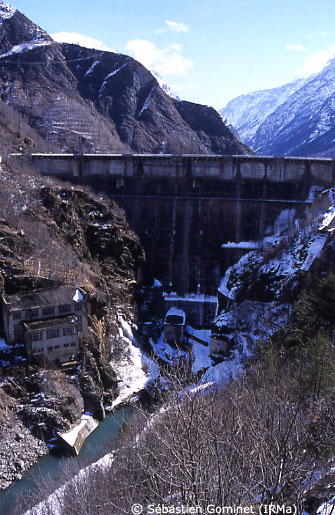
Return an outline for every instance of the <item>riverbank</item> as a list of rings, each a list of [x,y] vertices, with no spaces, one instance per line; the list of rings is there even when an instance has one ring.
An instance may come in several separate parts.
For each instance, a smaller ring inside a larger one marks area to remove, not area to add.
[[[47,445],[42,441],[34,437],[28,429],[27,430],[22,423],[18,422],[12,427],[7,426],[1,422],[0,429],[0,490],[3,490],[10,486],[15,480],[20,480],[27,471],[43,456],[49,453]]]
[[[0,513],[20,515],[34,506],[39,504],[42,500],[56,490],[61,487],[69,473],[73,477],[82,469],[104,459],[105,455],[112,452],[116,447],[118,438],[124,426],[129,423],[134,411],[134,407],[128,406],[129,407],[120,408],[112,414],[108,414],[98,427],[86,440],[78,457],[60,458],[49,454],[39,459],[38,463],[27,472],[20,481],[16,481],[8,488],[0,493]]]
[[[20,480],[34,465],[38,464],[41,457],[48,454],[53,445],[49,443],[47,447],[45,442],[33,436],[30,431],[12,412],[10,417],[5,418],[0,423],[0,490],[5,490],[14,482]],[[119,395],[111,406],[106,407],[108,411],[113,412],[117,409],[125,408],[134,396],[145,388],[151,380],[152,361],[140,350],[132,334],[131,327],[121,316],[119,320],[120,325],[119,334],[121,352],[120,350],[116,359],[110,362],[117,374],[119,386]]]

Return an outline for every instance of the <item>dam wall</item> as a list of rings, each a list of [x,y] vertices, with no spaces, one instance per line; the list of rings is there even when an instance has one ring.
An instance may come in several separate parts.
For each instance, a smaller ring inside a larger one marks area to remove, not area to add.
[[[215,302],[207,302],[208,297],[216,297],[220,282],[227,269],[266,237],[280,233],[286,229],[295,230],[299,220],[308,222],[310,216],[312,193],[335,185],[335,161],[331,159],[262,157],[258,156],[170,155],[123,155],[23,154],[11,156],[19,160],[27,160],[43,174],[67,179],[74,183],[85,183],[113,198],[125,212],[130,227],[138,235],[146,253],[146,265],[145,276],[154,277],[160,281],[164,292],[168,295],[167,306],[175,305],[187,312],[188,316],[206,325],[213,315]],[[202,294],[207,301],[198,301]]]
[[[44,174],[75,180],[75,182],[94,183],[102,182],[109,192],[121,195],[157,195],[203,197],[250,198],[281,198],[299,200],[306,198],[311,185],[316,184],[327,188],[335,185],[335,161],[330,158],[310,158],[251,156],[140,154],[31,154],[27,155],[13,154],[10,156],[28,159],[36,170]]]

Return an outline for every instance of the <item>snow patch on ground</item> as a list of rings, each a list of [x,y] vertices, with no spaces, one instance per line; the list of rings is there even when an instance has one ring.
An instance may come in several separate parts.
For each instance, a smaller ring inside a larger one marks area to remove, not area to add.
[[[328,235],[326,234],[318,234],[307,250],[307,255],[305,260],[299,269],[302,270],[308,271],[310,268],[315,259],[319,257],[328,239]]]
[[[246,344],[246,338],[243,342],[244,344],[238,349],[234,350],[231,357],[220,363],[215,365],[210,355],[210,342],[211,330],[197,330],[188,326],[187,331],[202,340],[207,342],[207,345],[204,345],[199,342],[192,342],[192,352],[193,358],[192,371],[195,373],[204,372],[200,379],[198,386],[212,384],[227,384],[228,381],[237,377],[243,370],[245,355],[251,354]]]
[[[241,249],[252,249],[252,250],[261,248],[260,247],[261,243],[256,241],[248,241],[234,242],[230,242],[230,241],[226,243],[221,245],[221,248]]]
[[[258,250],[254,250],[244,254],[237,263],[228,268],[220,283],[219,292],[229,299],[234,300],[247,274],[254,278],[262,276],[268,283],[268,289],[274,295],[280,296],[288,280],[295,280],[299,275],[300,271],[308,271],[315,260],[320,257],[327,242],[328,234],[319,234],[320,222],[316,220],[305,228],[301,228],[298,220],[294,220],[294,210],[284,210],[275,222],[274,235],[265,237],[262,241]],[[329,210],[327,221],[332,220],[333,212]],[[282,228],[286,227],[286,231]]]
[[[100,61],[97,60],[93,62],[93,63],[87,71],[86,70],[85,77],[86,77],[91,74],[92,74],[95,68],[99,63],[100,65]]]
[[[102,93],[106,86],[109,79],[115,75],[125,67],[129,63],[126,63],[122,65],[122,66],[111,72],[106,76],[98,92],[98,93],[100,97]]]
[[[238,348],[243,349],[244,354],[249,357],[252,353],[252,349],[257,341],[267,341],[277,330],[286,325],[289,319],[291,311],[291,304],[282,304],[275,301],[266,303],[255,301],[246,300],[229,311],[221,313],[216,319],[214,323],[217,330],[224,328],[229,328],[228,339],[237,343]]]
[[[329,227],[330,225],[333,226],[335,215],[335,207],[333,206],[331,206],[323,215],[320,227],[319,228],[320,232],[321,231]]]
[[[151,99],[153,93],[156,88],[156,84],[154,84],[152,88],[143,105],[143,106],[138,114],[138,116],[139,118],[142,114],[149,106]]]
[[[23,515],[43,515],[46,513],[50,513],[50,509],[52,509],[52,515],[62,515],[63,499],[65,489],[67,485],[73,483],[77,483],[83,480],[90,470],[95,469],[101,468],[105,468],[111,465],[113,461],[114,457],[114,452],[107,454],[97,461],[80,470],[78,474],[74,476],[71,480],[60,487],[56,490],[44,500],[24,513]]]
[[[9,51],[5,53],[0,55],[0,59],[1,59],[17,54],[33,50],[40,47],[47,46],[53,44],[53,42],[52,41],[35,39],[29,42],[22,43],[14,46]]]
[[[0,1],[0,21],[2,21],[10,18],[15,14],[16,10],[14,7],[2,1]]]
[[[0,338],[0,350],[5,350],[9,349],[9,347],[5,341],[4,339]]]
[[[120,404],[125,401],[144,388],[158,373],[157,366],[153,361],[140,350],[134,337],[130,324],[120,315],[118,318],[120,324],[119,333],[125,347],[125,352],[123,358],[119,361],[112,361],[111,364],[117,375],[119,382],[119,397],[109,406],[113,409]]]
[[[244,266],[259,255],[255,252],[249,252],[243,256],[237,263],[229,267],[226,272],[220,283],[218,290],[221,293],[227,298],[234,299],[236,291],[239,286],[237,283],[234,287],[231,283],[231,278],[233,275],[241,272]]]
[[[335,497],[333,497],[333,498],[322,504],[318,509],[316,513],[318,514],[316,515],[333,515],[335,512]]]
[[[206,342],[208,345],[204,345],[198,342],[192,340],[192,350],[193,358],[192,371],[197,374],[199,371],[207,369],[212,367],[212,361],[209,354],[209,346],[211,331],[209,330],[196,330],[188,326],[187,328],[187,332]]]
[[[170,346],[165,340],[163,332],[157,341],[158,342],[154,342],[151,338],[150,342],[154,352],[156,356],[160,358],[163,361],[171,365],[174,363],[178,363],[181,359],[185,359],[187,356],[187,352],[179,348]]]

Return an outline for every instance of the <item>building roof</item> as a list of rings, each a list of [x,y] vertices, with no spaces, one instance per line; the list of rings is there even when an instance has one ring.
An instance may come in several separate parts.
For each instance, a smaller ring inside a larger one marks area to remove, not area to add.
[[[69,316],[55,317],[57,318],[39,320],[35,321],[28,322],[24,322],[24,326],[30,331],[34,331],[56,327],[60,327],[67,326],[71,324],[74,324],[78,321],[74,315],[67,315]]]
[[[35,291],[28,294],[2,295],[2,297],[5,303],[10,305],[12,309],[30,309],[51,306],[56,306],[62,304],[72,303],[73,301],[77,302],[81,300],[82,294],[87,293],[81,288],[66,286],[60,286],[62,287],[50,288],[48,289]]]

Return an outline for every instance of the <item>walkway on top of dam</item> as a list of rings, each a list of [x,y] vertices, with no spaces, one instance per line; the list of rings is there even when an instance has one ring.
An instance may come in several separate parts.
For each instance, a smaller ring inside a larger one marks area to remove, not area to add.
[[[335,186],[335,160],[331,158],[299,157],[280,157],[249,155],[156,154],[36,154],[11,154],[11,158],[27,159],[42,174],[55,176],[95,186],[99,183],[100,187],[108,194],[119,196],[150,196],[190,198],[220,198],[301,201],[307,200],[311,185],[318,185],[325,188]]]

